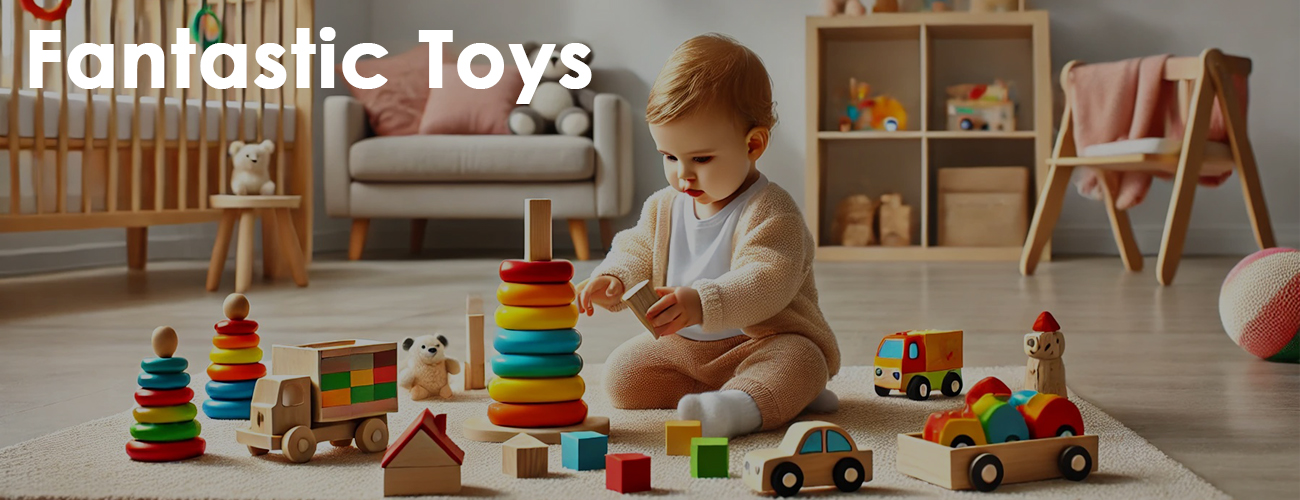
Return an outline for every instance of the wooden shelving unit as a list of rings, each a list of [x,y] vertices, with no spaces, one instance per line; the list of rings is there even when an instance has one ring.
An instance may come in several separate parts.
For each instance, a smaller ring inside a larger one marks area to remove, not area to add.
[[[806,220],[818,245],[818,260],[940,260],[1013,261],[1019,258],[1021,247],[949,247],[937,245],[937,168],[1017,165],[1031,168],[1035,195],[1041,187],[1052,142],[1052,94],[1047,11],[1023,11],[1006,13],[899,13],[807,18],[807,117]],[[830,230],[837,202],[847,196],[863,192],[875,199],[884,192],[900,192],[916,214],[911,247],[847,247],[830,245]],[[1016,104],[1016,131],[946,131],[946,87],[962,83],[990,83],[997,79],[1012,82]],[[848,81],[852,77],[871,84],[873,94],[887,94],[902,102],[908,113],[907,127],[899,131],[838,131],[838,120],[847,102]]]

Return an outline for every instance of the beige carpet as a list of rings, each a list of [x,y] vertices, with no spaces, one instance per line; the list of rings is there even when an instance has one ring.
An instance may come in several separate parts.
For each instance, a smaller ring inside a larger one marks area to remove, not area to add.
[[[123,451],[132,417],[128,411],[0,450],[0,498],[28,498],[339,499],[382,498],[382,476],[378,454],[366,455],[353,448],[336,449],[327,444],[319,445],[316,457],[307,464],[290,464],[277,453],[253,459],[233,438],[234,430],[247,422],[201,420],[209,452],[201,458],[179,463],[154,464],[131,462]],[[1081,483],[1058,480],[1002,486],[995,494],[1039,498],[1136,498],[1203,499],[1228,497],[1087,401],[1074,399],[1083,412],[1088,434],[1100,434],[1099,470]],[[830,385],[841,396],[842,406],[837,414],[807,417],[835,422],[847,428],[860,447],[874,449],[874,478],[858,494],[925,498],[985,495],[971,492],[955,493],[897,473],[894,462],[897,433],[918,431],[928,413],[957,406],[957,400],[940,396],[923,403],[900,397],[880,398],[873,393],[867,366],[846,368]],[[776,446],[782,434],[773,431],[731,441],[731,479],[691,479],[688,457],[663,456],[663,422],[672,418],[672,411],[626,411],[610,409],[600,385],[602,365],[590,365],[583,372],[589,386],[587,401],[594,412],[613,419],[609,452],[641,452],[652,456],[654,496],[727,498],[754,495],[738,480],[742,456],[749,450]],[[450,413],[450,433],[468,453],[462,475],[464,496],[569,499],[617,496],[604,488],[604,471],[575,472],[560,467],[560,446],[550,447],[550,477],[538,479],[512,479],[500,473],[500,445],[470,442],[459,438],[459,421],[485,412],[487,391],[477,391],[433,406],[434,411]],[[967,368],[967,384],[993,374],[1016,387],[1023,376],[1023,367]],[[400,413],[389,416],[394,439],[427,404],[403,400]],[[130,405],[132,395],[123,393],[124,410]],[[834,490],[815,495],[819,498],[839,493]],[[191,385],[201,394],[202,379]]]

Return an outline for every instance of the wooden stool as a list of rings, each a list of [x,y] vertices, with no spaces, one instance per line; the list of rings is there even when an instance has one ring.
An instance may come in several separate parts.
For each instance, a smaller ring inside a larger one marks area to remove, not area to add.
[[[260,196],[214,195],[210,197],[210,207],[224,210],[211,258],[206,286],[208,291],[215,291],[219,287],[233,230],[237,219],[239,223],[239,233],[236,252],[236,275],[235,292],[242,293],[250,287],[252,279],[254,232],[255,217],[261,215],[263,223],[263,259],[264,275],[272,275],[276,258],[274,249],[278,247],[289,266],[294,282],[301,287],[307,286],[308,282],[301,246],[289,210],[299,208],[301,204],[301,196],[274,195]],[[271,241],[272,234],[276,236],[278,245]]]

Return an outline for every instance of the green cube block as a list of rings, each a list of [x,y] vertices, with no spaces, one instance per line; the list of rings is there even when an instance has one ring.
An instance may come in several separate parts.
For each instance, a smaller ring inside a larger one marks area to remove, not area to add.
[[[321,391],[326,391],[349,388],[351,384],[351,379],[350,372],[339,372],[335,373],[325,374],[321,375]]]
[[[351,387],[351,403],[354,404],[375,401],[375,396],[374,385],[368,386]]]
[[[387,383],[374,384],[374,400],[377,401],[387,399],[396,398],[397,394],[397,386],[396,382],[391,382]]]
[[[729,444],[727,438],[715,437],[699,437],[691,439],[691,457],[690,462],[691,476],[695,478],[729,478]]]

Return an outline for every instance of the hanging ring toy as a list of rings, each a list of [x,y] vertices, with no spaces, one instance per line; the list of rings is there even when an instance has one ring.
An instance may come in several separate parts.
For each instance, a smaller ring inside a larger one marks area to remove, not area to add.
[[[205,2],[200,10],[196,12],[191,22],[190,27],[191,36],[193,40],[201,45],[205,50],[212,45],[222,41],[224,33],[223,26],[210,6]]]
[[[58,5],[54,9],[48,10],[36,4],[36,0],[21,0],[22,7],[34,17],[38,19],[51,22],[63,20],[66,16],[68,10],[73,0],[60,0]]]

